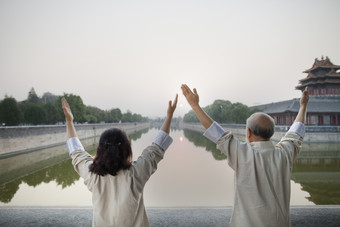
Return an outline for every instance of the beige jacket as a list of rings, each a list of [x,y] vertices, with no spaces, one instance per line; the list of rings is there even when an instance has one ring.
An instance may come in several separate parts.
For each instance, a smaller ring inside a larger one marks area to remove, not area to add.
[[[143,198],[143,189],[150,176],[156,171],[158,162],[163,159],[164,152],[173,140],[169,136],[168,141],[171,140],[169,144],[165,146],[159,146],[154,143],[146,148],[138,159],[132,165],[128,170],[121,170],[115,177],[109,174],[102,176],[89,172],[89,167],[93,161],[93,157],[84,151],[80,142],[76,142],[68,146],[73,165],[77,173],[82,177],[87,188],[92,192],[93,212],[93,226],[122,226],[126,227],[133,226],[150,226],[145,210]]]
[[[234,179],[235,189],[234,206],[230,226],[240,226],[244,227],[251,226],[283,226],[285,227],[290,226],[290,179],[292,171],[293,163],[300,150],[302,142],[302,137],[294,131],[290,131],[274,146],[271,141],[246,143],[240,141],[229,131],[224,132],[222,137],[217,140],[217,148],[227,155],[229,165],[235,172]]]

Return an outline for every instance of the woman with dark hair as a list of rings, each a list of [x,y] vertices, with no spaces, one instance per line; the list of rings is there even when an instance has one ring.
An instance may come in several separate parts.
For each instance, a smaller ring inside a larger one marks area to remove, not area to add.
[[[125,132],[117,128],[113,128],[107,130],[103,132],[100,138],[95,158],[89,168],[90,172],[103,176],[107,174],[112,174],[110,175],[116,176],[119,170],[125,170],[130,168],[132,160],[132,151],[130,142]]]
[[[169,135],[171,120],[177,104],[178,94],[173,102],[169,101],[167,116],[160,130],[154,139],[151,145],[147,147],[136,161],[132,162],[132,151],[130,142],[125,132],[116,128],[109,129],[102,133],[97,150],[96,154],[94,158],[85,151],[77,135],[73,122],[73,116],[70,107],[65,98],[62,99],[62,106],[65,116],[68,139],[66,143],[73,165],[77,173],[84,179],[84,183],[92,193],[93,213],[93,226],[150,226],[146,213],[143,200],[143,189],[150,176],[156,171],[158,162],[163,158],[165,151],[172,143],[172,139]]]

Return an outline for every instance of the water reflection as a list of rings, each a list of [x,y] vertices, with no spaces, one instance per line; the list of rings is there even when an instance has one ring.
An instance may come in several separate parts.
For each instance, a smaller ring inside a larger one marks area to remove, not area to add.
[[[129,137],[131,141],[135,141],[141,138],[143,134],[147,133],[149,130],[149,128],[148,128],[141,130],[137,132],[135,132],[131,134],[129,134]]]
[[[318,205],[340,204],[340,144],[305,144],[296,161],[293,169],[292,180],[301,185],[301,190],[308,192],[310,196],[305,198]]]
[[[148,183],[145,192],[145,200],[147,205],[154,206],[216,206],[233,205],[233,172],[223,160],[227,157],[216,149],[216,145],[201,135],[203,133],[187,130],[172,129],[171,134],[174,138],[174,142],[167,152],[164,161],[160,162],[160,167]],[[18,194],[26,189],[25,185],[34,188],[45,183],[53,183],[63,189],[72,189],[79,183],[83,188],[83,184],[78,175],[74,170],[64,145],[58,147],[50,148],[22,155],[0,160],[0,205],[12,205],[21,198]],[[297,158],[293,169],[292,180],[297,187],[292,193],[301,195],[296,201],[292,201],[292,205],[321,204],[340,204],[340,144],[304,144],[302,150]],[[137,156],[150,142],[157,131],[146,129],[129,135],[135,147],[133,156]],[[82,141],[87,151],[94,154],[98,138]],[[53,192],[49,189],[48,193],[62,193],[59,191]],[[81,192],[75,188],[76,194]],[[203,165],[210,168],[202,168]],[[21,201],[16,205],[22,205]],[[74,202],[70,205],[78,204]]]
[[[310,196],[305,198],[307,199],[315,204],[319,205],[340,204],[340,144],[303,144],[302,149],[298,156],[294,165],[291,179],[295,182],[301,184],[301,190],[308,192]],[[202,133],[189,130],[184,130],[184,136],[191,142],[195,144],[195,146],[204,147],[207,151],[212,153],[213,157],[217,160],[225,160],[227,157],[219,151],[214,143],[202,136]]]
[[[48,183],[54,181],[63,188],[70,186],[79,179],[79,176],[74,170],[70,159],[69,159],[62,162],[44,169],[42,169],[29,175],[23,177],[10,182],[0,186],[0,201],[4,203],[9,203],[12,199],[19,188],[19,184],[25,183],[30,186],[35,187],[43,183]]]
[[[221,151],[216,148],[216,144],[211,141],[203,136],[202,137],[202,133],[194,131],[188,130],[184,130],[184,136],[197,147],[203,147],[207,150],[205,151],[211,152],[211,153],[215,160],[224,160],[227,158]]]
[[[23,155],[19,155],[24,157],[18,157],[18,156],[0,160],[2,165],[0,172],[0,202],[7,204],[11,201],[22,183],[25,183],[29,186],[35,187],[43,183],[48,183],[54,180],[58,186],[59,184],[63,189],[75,183],[80,177],[74,170],[70,159],[67,153],[65,145],[55,147],[42,150],[44,151],[39,151]],[[20,159],[29,159],[28,156],[37,155],[35,154],[39,155],[53,152],[58,152],[58,155],[51,158],[34,163],[34,162],[29,165],[25,165]],[[93,155],[95,151],[98,138],[81,141],[88,152]],[[140,139],[143,133],[147,133],[149,129],[145,129],[129,135],[130,140],[133,141]],[[3,167],[14,162],[18,165],[23,164],[21,167],[6,172]],[[18,158],[21,161],[17,161]]]

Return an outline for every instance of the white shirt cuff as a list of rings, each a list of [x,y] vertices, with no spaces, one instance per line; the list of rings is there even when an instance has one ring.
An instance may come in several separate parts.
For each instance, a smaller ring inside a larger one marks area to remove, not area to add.
[[[153,143],[154,143],[161,147],[164,151],[168,149],[168,148],[171,144],[173,141],[173,139],[165,132],[161,130],[157,133],[157,134],[153,141]]]
[[[294,122],[291,127],[290,126],[289,132],[293,132],[299,135],[303,138],[305,134],[305,127],[303,123],[301,122]]]
[[[214,121],[212,125],[205,131],[203,135],[210,140],[215,143],[225,134],[225,130],[216,122]]]
[[[80,141],[78,137],[73,137],[71,138],[66,141],[66,145],[69,153],[70,156],[72,152],[77,151],[85,151],[85,150]]]

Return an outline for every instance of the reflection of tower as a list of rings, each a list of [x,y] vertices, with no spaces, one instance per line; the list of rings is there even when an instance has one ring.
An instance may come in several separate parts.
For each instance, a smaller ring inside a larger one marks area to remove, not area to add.
[[[304,73],[308,73],[307,77],[299,81],[299,85],[295,87],[298,90],[304,90],[307,85],[309,89],[310,99],[308,104],[307,121],[307,125],[340,125],[340,73],[336,71],[339,70],[340,66],[332,63],[327,56],[325,60],[322,56],[321,60],[315,59],[313,66],[309,69],[305,70]],[[299,109],[299,99],[290,100],[250,107],[269,114],[274,118],[276,125],[291,125],[295,118]]]

